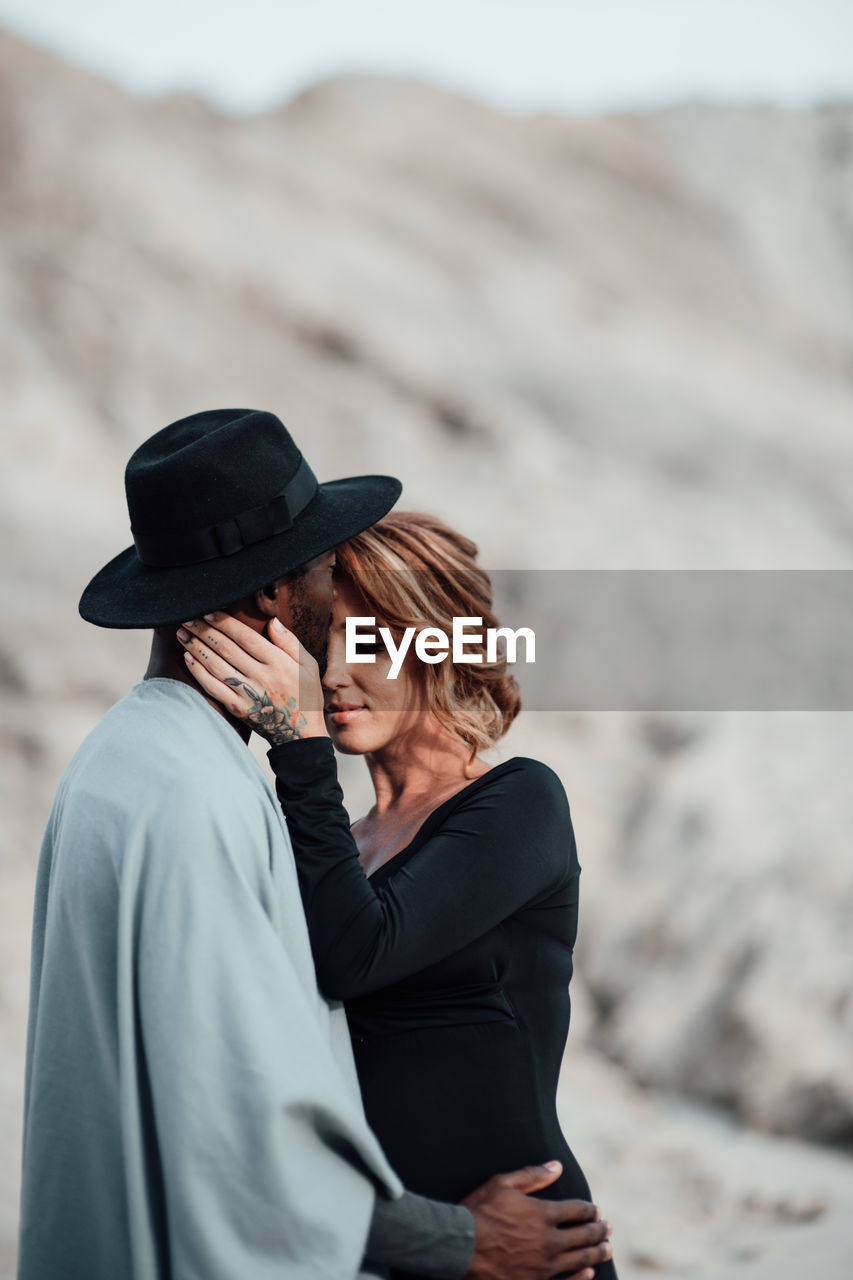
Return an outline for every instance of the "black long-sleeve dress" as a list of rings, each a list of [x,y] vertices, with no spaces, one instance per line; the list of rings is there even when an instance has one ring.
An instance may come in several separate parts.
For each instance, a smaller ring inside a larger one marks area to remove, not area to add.
[[[569,985],[577,926],[579,866],[567,799],[558,775],[538,761],[517,757],[493,768],[434,809],[408,846],[366,878],[349,828],[330,740],[318,737],[271,749],[269,757],[292,840],[319,983],[327,997],[345,1001],[366,1114],[394,1168],[411,1191],[456,1202],[496,1173],[557,1158],[564,1164],[561,1178],[541,1194],[549,1198],[591,1198],[588,1184],[561,1131],[556,1110],[556,1089],[570,1018]],[[611,1261],[597,1267],[598,1277],[616,1277]]]

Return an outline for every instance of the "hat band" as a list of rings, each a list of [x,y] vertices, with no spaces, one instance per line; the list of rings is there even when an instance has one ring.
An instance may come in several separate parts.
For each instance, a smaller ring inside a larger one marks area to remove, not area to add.
[[[160,568],[186,566],[228,556],[290,529],[294,521],[309,504],[317,492],[318,484],[314,473],[303,457],[295,474],[281,492],[266,503],[202,529],[152,534],[132,531],[139,560],[147,566]]]

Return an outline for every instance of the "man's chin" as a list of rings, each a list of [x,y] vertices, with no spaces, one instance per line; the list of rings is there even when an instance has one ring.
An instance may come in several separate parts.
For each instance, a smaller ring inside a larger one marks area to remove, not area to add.
[[[306,651],[317,661],[321,676],[325,673],[328,657],[329,627],[330,618],[324,614],[320,615],[301,600],[296,600],[292,609],[290,628]]]
[[[305,646],[317,662],[321,679],[325,674],[328,661],[328,639],[326,636],[321,644],[311,647]]]

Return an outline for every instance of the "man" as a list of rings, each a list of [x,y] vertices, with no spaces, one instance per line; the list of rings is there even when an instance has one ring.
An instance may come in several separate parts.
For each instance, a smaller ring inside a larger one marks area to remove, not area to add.
[[[584,1201],[551,1205],[525,1196],[554,1180],[560,1168],[516,1171],[477,1190],[461,1208],[405,1194],[364,1121],[342,1008],[326,1005],[317,988],[288,835],[272,791],[245,745],[249,730],[205,698],[186,676],[174,624],[223,606],[259,630],[275,615],[322,661],[332,596],[332,549],[390,510],[401,489],[396,479],[371,475],[321,485],[274,414],[225,409],[191,416],[156,433],[129,460],[125,482],[135,544],[108,564],[83,592],[80,613],[98,626],[155,628],[148,676],[106,715],[75,755],[59,786],[42,849],[36,893],[26,1088],[19,1280],[352,1280],[366,1252],[371,1275],[384,1265],[436,1276],[527,1279],[574,1271],[607,1255],[606,1226]]]

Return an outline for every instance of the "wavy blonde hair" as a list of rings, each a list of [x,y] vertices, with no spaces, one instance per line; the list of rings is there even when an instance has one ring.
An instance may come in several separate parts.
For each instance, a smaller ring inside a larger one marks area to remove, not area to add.
[[[436,518],[422,513],[394,511],[337,549],[338,572],[351,582],[375,614],[394,632],[402,633],[407,627],[438,627],[450,636],[454,617],[482,617],[484,630],[499,625],[492,610],[492,589],[489,575],[476,563],[477,545]],[[456,665],[448,658],[437,664],[417,663],[426,705],[443,725],[471,748],[471,757],[500,740],[522,708],[517,682],[507,671],[506,658],[499,652],[496,662],[487,662],[485,646],[466,640],[466,650],[483,655],[482,663]]]

